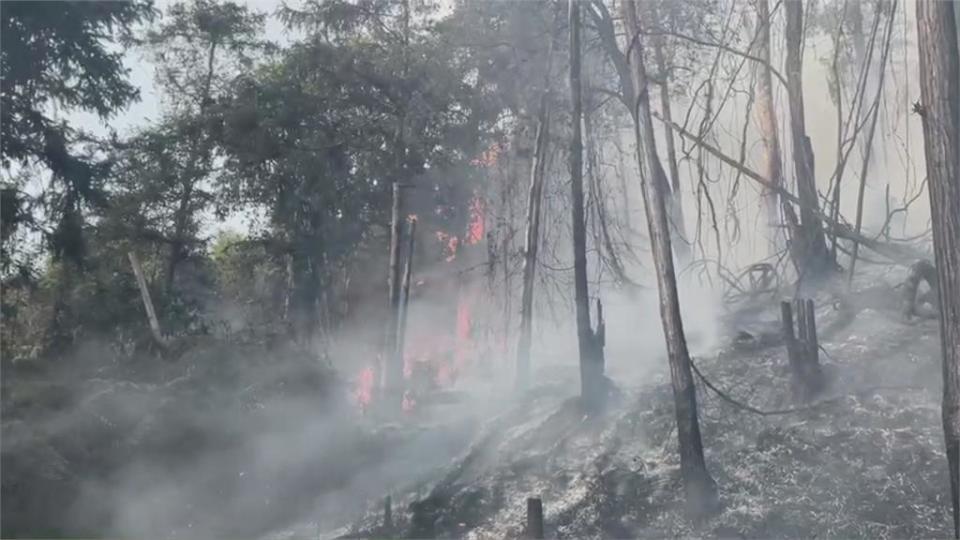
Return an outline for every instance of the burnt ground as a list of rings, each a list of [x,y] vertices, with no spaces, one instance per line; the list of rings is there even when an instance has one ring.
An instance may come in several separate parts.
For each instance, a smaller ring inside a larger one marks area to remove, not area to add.
[[[393,489],[393,530],[382,530],[382,501],[371,501],[369,511],[348,527],[323,532],[320,537],[375,536],[482,538],[515,537],[522,534],[527,496],[543,497],[548,538],[606,538],[686,536],[736,538],[867,538],[946,537],[950,531],[948,483],[940,420],[940,363],[937,321],[928,318],[905,321],[898,308],[899,271],[875,277],[843,298],[826,292],[817,296],[822,365],[830,383],[817,400],[825,404],[795,414],[760,416],[724,401],[698,381],[698,395],[707,464],[720,489],[721,513],[699,524],[684,518],[671,392],[666,374],[655,374],[637,388],[617,388],[604,415],[586,418],[567,387],[546,383],[486,422],[467,452],[418,481]],[[771,302],[728,320],[729,343],[710,356],[695,359],[704,375],[730,396],[765,411],[793,407],[784,349],[777,344],[779,306]],[[298,535],[293,528],[275,536]]]
[[[800,413],[762,417],[727,403],[700,383],[698,393],[707,464],[720,489],[722,512],[701,524],[684,518],[672,399],[666,365],[631,381],[617,373],[608,409],[599,416],[585,417],[576,398],[576,369],[543,368],[536,387],[519,399],[495,385],[485,394],[448,393],[439,405],[421,404],[424,413],[389,423],[362,415],[342,398],[347,383],[311,358],[271,348],[210,342],[171,364],[151,358],[120,358],[105,350],[91,350],[50,373],[4,372],[2,439],[3,537],[102,536],[185,538],[387,536],[425,538],[505,538],[521,534],[527,496],[543,497],[547,536],[569,538],[690,536],[735,538],[818,537],[867,538],[942,537],[949,535],[948,484],[940,424],[940,362],[936,320],[903,320],[895,287],[906,272],[873,275],[849,295],[820,294],[817,299],[823,365],[830,383],[819,398],[828,403]],[[726,316],[723,345],[695,360],[706,377],[730,396],[764,410],[793,407],[784,349],[778,342],[778,305],[770,301],[740,307]],[[392,495],[394,529],[382,530],[382,498]]]

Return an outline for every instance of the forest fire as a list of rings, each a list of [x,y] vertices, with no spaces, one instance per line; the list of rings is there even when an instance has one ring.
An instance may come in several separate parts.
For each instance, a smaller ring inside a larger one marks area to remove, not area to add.
[[[356,387],[354,391],[354,400],[364,411],[368,408],[372,401],[375,381],[375,372],[373,368],[368,366],[361,371],[357,379]]]
[[[50,536],[328,538],[630,538],[641,537],[960,538],[960,25],[960,0],[683,0],[501,1],[461,0],[130,0],[115,2],[0,0],[0,500],[0,539]]]
[[[456,324],[456,334],[454,354],[454,363],[453,368],[454,372],[462,371],[466,366],[474,348],[474,343],[472,337],[472,329],[473,323],[472,308],[477,299],[476,294],[472,291],[467,292],[462,290],[458,298]]]
[[[472,199],[469,207],[470,219],[466,236],[464,240],[467,245],[474,245],[478,243],[484,238],[485,230],[485,205],[483,199],[476,195]]]

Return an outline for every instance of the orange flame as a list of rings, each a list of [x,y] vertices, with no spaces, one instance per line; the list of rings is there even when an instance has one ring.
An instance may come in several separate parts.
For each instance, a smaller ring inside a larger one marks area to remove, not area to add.
[[[480,197],[475,195],[470,203],[470,221],[468,225],[467,234],[464,242],[469,245],[477,244],[484,238],[485,228],[484,201]]]
[[[502,148],[500,142],[494,142],[488,149],[484,151],[476,158],[471,161],[471,165],[479,167],[491,167],[497,164]]]
[[[442,231],[437,231],[435,234],[437,239],[440,243],[445,244],[446,251],[448,254],[445,258],[445,262],[451,262],[456,258],[459,241],[458,237]]]
[[[461,373],[469,362],[471,353],[474,349],[472,308],[476,300],[474,291],[467,292],[463,291],[458,295],[454,353],[454,363],[451,367],[451,376]]]
[[[354,392],[354,398],[357,404],[364,410],[369,406],[372,401],[375,375],[373,367],[365,367],[360,373],[357,380],[357,385]]]

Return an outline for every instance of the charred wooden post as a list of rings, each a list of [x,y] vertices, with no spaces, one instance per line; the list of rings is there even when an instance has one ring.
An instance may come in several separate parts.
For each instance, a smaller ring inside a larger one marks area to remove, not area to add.
[[[814,304],[812,299],[807,299],[805,308],[806,324],[806,339],[808,343],[809,351],[809,359],[812,365],[815,365],[819,371],[819,346],[816,325]]]
[[[781,305],[782,330],[786,349],[788,357],[788,362],[793,373],[796,374],[797,356],[797,340],[794,333],[793,314],[792,304],[784,300]]]
[[[785,301],[781,303],[781,310],[783,333],[791,373],[792,389],[795,398],[804,399],[806,394],[805,389],[805,378],[803,368],[803,363],[801,358],[804,354],[803,349],[802,335],[795,334],[794,319],[794,306],[789,302]],[[797,319],[802,321],[802,317],[798,312]]]
[[[605,346],[605,322],[602,303],[599,297],[596,299],[597,321],[597,327],[595,332],[596,344],[602,350]]]
[[[527,538],[534,539],[544,539],[544,525],[542,499],[538,498],[527,498],[527,511],[526,516],[527,520],[525,533]]]
[[[819,347],[816,327],[814,305],[811,299],[798,299],[792,304],[785,301],[781,303],[781,310],[783,334],[793,381],[793,389],[795,397],[804,401],[809,399],[821,390],[823,378],[819,362]],[[796,330],[793,324],[796,317]]]
[[[409,225],[407,249],[403,275],[402,285],[401,300],[398,309],[396,335],[395,339],[396,347],[394,353],[392,365],[394,370],[400,369],[400,374],[396,381],[401,380],[404,361],[405,334],[407,323],[407,318],[409,303],[410,287],[415,244],[416,220],[410,218]]]
[[[387,495],[384,500],[383,523],[383,536],[388,537],[392,535],[393,530],[392,507],[392,500],[390,495]]]
[[[167,343],[162,334],[160,325],[154,307],[142,268],[138,258],[134,252],[130,251],[128,257],[135,276],[147,316],[152,335],[156,343],[162,347],[166,347]]]
[[[801,301],[804,305],[804,316],[805,322],[803,339],[806,352],[803,358],[803,369],[807,399],[822,391],[824,381],[819,359],[819,346],[816,325],[814,304],[812,299]]]
[[[807,340],[808,333],[807,328],[806,303],[801,299],[794,300],[794,316],[796,323],[796,334],[799,354],[797,358],[801,365],[804,364],[809,354],[809,350]]]

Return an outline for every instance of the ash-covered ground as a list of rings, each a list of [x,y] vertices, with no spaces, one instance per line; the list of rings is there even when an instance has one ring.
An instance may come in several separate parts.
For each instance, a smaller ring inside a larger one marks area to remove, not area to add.
[[[937,320],[928,317],[906,321],[900,311],[902,270],[888,268],[856,283],[852,294],[819,293],[816,297],[822,362],[829,384],[811,409],[788,414],[762,416],[733,405],[698,382],[701,425],[708,466],[720,489],[722,512],[703,523],[692,523],[684,517],[672,396],[665,369],[635,384],[616,384],[606,413],[593,417],[583,415],[567,375],[552,368],[541,371],[537,388],[483,420],[469,448],[413,483],[384,486],[383,495],[392,495],[392,530],[383,530],[383,500],[367,500],[367,511],[348,526],[326,530],[321,523],[309,523],[272,535],[277,538],[320,533],[320,537],[392,536],[418,538],[507,538],[523,534],[527,496],[543,498],[547,536],[561,538],[694,537],[753,538],[870,538],[943,537],[949,534],[948,482],[940,419],[940,358]],[[759,307],[730,313],[725,322],[725,344],[712,354],[694,359],[703,375],[731,397],[763,410],[793,408],[785,350],[779,339],[779,304],[772,299]]]
[[[528,496],[543,498],[547,537],[604,538],[684,536],[738,538],[868,538],[943,537],[949,534],[948,482],[940,422],[940,358],[937,320],[930,318],[903,319],[898,288],[907,271],[891,269],[866,275],[849,295],[824,291],[816,296],[822,363],[830,383],[812,409],[792,414],[760,416],[728,403],[698,381],[701,427],[708,466],[720,489],[722,512],[702,524],[684,518],[673,404],[666,361],[654,346],[636,352],[625,346],[607,347],[612,386],[609,405],[603,415],[585,416],[578,403],[577,368],[572,358],[539,367],[534,388],[518,397],[504,380],[450,389],[420,400],[413,412],[386,421],[349,403],[347,381],[315,360],[273,347],[206,344],[172,363],[146,358],[103,363],[108,351],[88,351],[90,370],[77,361],[65,372],[3,374],[3,536],[110,536],[169,538],[265,537],[274,539],[322,537],[503,538],[521,535]],[[793,407],[785,351],[780,338],[778,297],[732,307],[721,323],[719,345],[699,348],[695,363],[706,378],[732,398],[766,411]],[[393,529],[383,530],[383,498],[391,495]],[[635,362],[655,368],[624,369]]]

